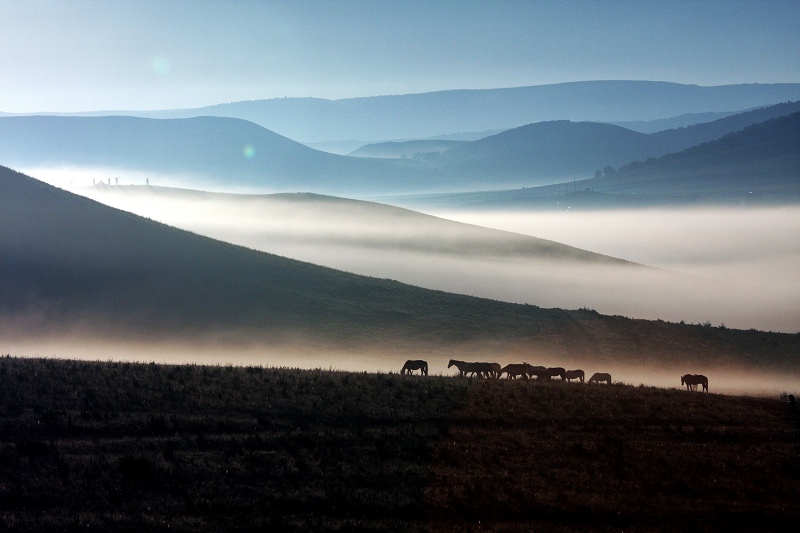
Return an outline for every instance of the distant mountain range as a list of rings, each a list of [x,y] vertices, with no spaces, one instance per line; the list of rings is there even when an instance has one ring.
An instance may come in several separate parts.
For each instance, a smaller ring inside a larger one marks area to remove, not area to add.
[[[772,106],[734,115],[709,123],[650,134],[645,134],[602,123],[558,121],[535,123],[470,142],[435,140],[371,147],[370,151],[413,151],[412,157],[389,159],[347,157],[316,151],[244,120],[214,117],[157,120],[129,117],[66,117],[40,116],[0,118],[0,162],[21,168],[64,165],[150,172],[181,177],[192,176],[198,188],[254,188],[264,191],[308,191],[349,196],[496,189],[552,183],[575,177],[586,178],[605,166],[618,167],[633,161],[659,157],[710,140],[752,124],[800,110],[800,102]]]
[[[587,81],[525,87],[477,90],[453,90],[427,93],[332,100],[313,98],[286,98],[228,103],[194,109],[138,112],[122,111],[87,113],[97,115],[122,115],[155,118],[184,118],[200,116],[219,116],[245,119],[300,142],[343,141],[357,139],[371,141],[422,139],[451,133],[510,129],[536,122],[562,120],[603,122],[648,121],[695,113],[739,111],[783,102],[800,100],[800,84],[743,84],[705,87],[653,81]]]
[[[395,165],[382,160],[346,157],[314,150],[247,121],[232,118],[208,117],[157,120],[132,117],[86,117],[26,116],[0,118],[0,162],[18,168],[48,166],[102,167],[122,172],[126,170],[150,172],[177,177],[190,177],[193,183],[218,188],[236,188],[247,187],[276,191],[311,191],[325,193],[373,193],[391,190],[421,190],[452,189],[447,176],[434,170]]]
[[[395,199],[383,198],[387,202],[417,207],[428,205],[477,208],[539,208],[562,209],[566,204],[573,208],[588,207],[592,208],[707,203],[776,203],[800,201],[800,111],[789,115],[771,119],[678,152],[625,165],[600,177],[539,187],[510,190],[408,197]],[[697,128],[692,134],[711,135],[719,129],[712,123]]]
[[[737,363],[764,368],[795,368],[800,336],[664,323],[605,316],[592,311],[567,311],[512,304],[421,289],[387,280],[361,277],[204,238],[99,204],[0,167],[0,327],[4,339],[63,335],[145,342],[161,339],[264,344],[273,349],[289,347],[323,350],[390,350],[394,353],[511,355],[548,354],[620,362],[671,364],[691,358],[694,364]]]

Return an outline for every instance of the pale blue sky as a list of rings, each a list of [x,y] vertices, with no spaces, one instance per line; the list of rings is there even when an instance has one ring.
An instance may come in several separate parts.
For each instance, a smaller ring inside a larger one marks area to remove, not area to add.
[[[599,79],[643,79],[707,85],[742,83],[800,82],[800,1],[487,1],[447,0],[278,2],[274,1],[125,0],[0,0],[0,111],[11,112],[167,109],[234,101],[290,96],[333,98],[419,92],[448,89],[504,87]]]

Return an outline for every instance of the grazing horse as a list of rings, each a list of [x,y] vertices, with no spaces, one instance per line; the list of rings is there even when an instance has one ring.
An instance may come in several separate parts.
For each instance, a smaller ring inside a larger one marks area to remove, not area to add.
[[[547,378],[545,379],[550,379],[557,376],[561,378],[562,381],[565,380],[565,369],[561,367],[555,367],[551,368],[547,368],[546,371]]]
[[[540,380],[550,379],[547,375],[547,368],[540,366],[530,366],[529,364],[528,371],[528,376],[531,378],[535,377]]]
[[[708,392],[708,378],[703,375],[695,375],[687,374],[681,377],[681,386],[686,385],[688,391],[695,390],[698,384],[702,385],[703,391]]]
[[[484,378],[496,377],[494,374],[494,368],[493,363],[483,362],[474,363],[476,369],[479,377],[486,377]]]
[[[499,379],[500,375],[502,372],[501,365],[498,363],[490,363],[492,370],[492,375],[495,379]]]
[[[569,370],[564,373],[563,379],[570,381],[573,379],[579,379],[582,384],[584,381],[585,375],[584,370],[578,369],[576,370]]]
[[[609,386],[611,383],[611,377],[609,373],[594,373],[588,381],[588,383],[595,383],[606,382]]]
[[[480,367],[480,363],[468,362],[450,359],[448,367],[456,366],[459,371],[459,375],[462,377],[466,376],[467,374],[471,374],[470,378],[477,373],[481,377],[482,368]]]
[[[509,364],[502,368],[500,373],[507,373],[507,379],[515,379],[520,376],[527,380],[528,379],[528,371],[530,366],[526,363],[520,364]]]
[[[408,360],[403,366],[401,370],[401,375],[406,374],[411,375],[414,370],[420,370],[421,375],[428,375],[428,363],[423,360]]]

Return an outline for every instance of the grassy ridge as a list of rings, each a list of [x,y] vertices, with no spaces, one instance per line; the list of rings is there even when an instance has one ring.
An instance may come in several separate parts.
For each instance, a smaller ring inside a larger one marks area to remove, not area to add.
[[[159,530],[181,531],[279,528],[292,531],[389,529],[405,531],[579,529],[671,530],[695,525],[700,530],[743,528],[787,530],[800,519],[797,419],[779,399],[732,397],[639,387],[517,382],[244,367],[218,367],[4,358],[0,360],[0,526],[17,531],[66,530],[88,526],[116,531]]]

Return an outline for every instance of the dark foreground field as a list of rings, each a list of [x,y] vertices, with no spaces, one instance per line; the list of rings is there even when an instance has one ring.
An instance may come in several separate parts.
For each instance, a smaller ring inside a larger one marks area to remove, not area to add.
[[[736,397],[622,385],[598,386],[278,369],[83,362],[0,358],[0,531],[91,530],[117,531],[282,530],[512,531],[521,530],[737,530],[796,531],[800,520],[800,450],[797,416],[781,398]]]

